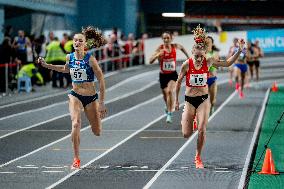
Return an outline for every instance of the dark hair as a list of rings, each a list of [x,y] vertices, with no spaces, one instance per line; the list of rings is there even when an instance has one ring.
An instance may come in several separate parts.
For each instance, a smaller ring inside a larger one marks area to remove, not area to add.
[[[205,37],[211,39],[212,43],[212,51],[220,51],[219,48],[218,48],[215,46],[213,37],[209,36]],[[207,46],[208,46],[208,45],[207,44]]]
[[[94,28],[93,26],[88,26],[84,28],[82,28],[82,33],[86,38],[88,48],[98,48],[105,45],[107,42],[102,33],[98,28]]]
[[[169,31],[164,31],[162,34],[162,38],[164,34],[166,34],[170,35],[171,39],[172,37],[172,33]]]

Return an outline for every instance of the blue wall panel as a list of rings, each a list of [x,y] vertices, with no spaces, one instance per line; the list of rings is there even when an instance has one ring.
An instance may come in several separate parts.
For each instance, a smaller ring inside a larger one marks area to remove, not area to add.
[[[109,1],[96,0],[90,1],[86,0],[78,1],[78,28],[81,28],[82,26],[93,25],[98,27],[102,29],[110,29],[116,27],[122,30],[126,34],[130,32],[136,32],[137,7],[138,5],[137,0],[107,0]]]
[[[257,39],[260,43],[261,48],[263,49],[264,53],[273,53],[284,52],[284,29],[272,29],[268,30],[252,30],[247,32],[247,39],[253,42]]]

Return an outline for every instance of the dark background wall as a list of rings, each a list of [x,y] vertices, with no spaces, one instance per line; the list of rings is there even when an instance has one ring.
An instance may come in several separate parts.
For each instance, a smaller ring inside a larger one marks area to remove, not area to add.
[[[137,16],[138,8],[138,0],[106,0],[108,1],[100,0],[79,0],[78,3],[78,28],[89,25],[93,25],[98,27],[102,29],[111,29],[114,27],[121,29],[126,34],[132,32],[136,33]]]

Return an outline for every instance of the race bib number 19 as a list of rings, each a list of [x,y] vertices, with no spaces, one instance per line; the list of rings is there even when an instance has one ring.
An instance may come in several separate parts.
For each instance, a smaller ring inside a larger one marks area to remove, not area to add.
[[[189,82],[191,86],[206,86],[207,80],[207,74],[205,73],[203,74],[190,74],[190,82]]]
[[[72,78],[73,81],[83,81],[87,80],[87,78],[86,69],[81,69],[71,68],[70,70],[70,74]]]
[[[163,70],[166,71],[175,71],[175,62],[173,61],[166,61],[164,62],[163,63]]]

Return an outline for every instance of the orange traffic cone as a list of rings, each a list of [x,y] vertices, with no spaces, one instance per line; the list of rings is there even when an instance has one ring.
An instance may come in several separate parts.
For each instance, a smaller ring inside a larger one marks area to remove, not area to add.
[[[264,161],[261,172],[257,172],[260,174],[265,174],[276,175],[280,173],[276,171],[275,168],[274,162],[272,157],[272,153],[270,149],[268,148],[267,147],[265,156]]]
[[[273,92],[277,92],[278,90],[277,82],[275,80],[272,86],[272,90]]]

